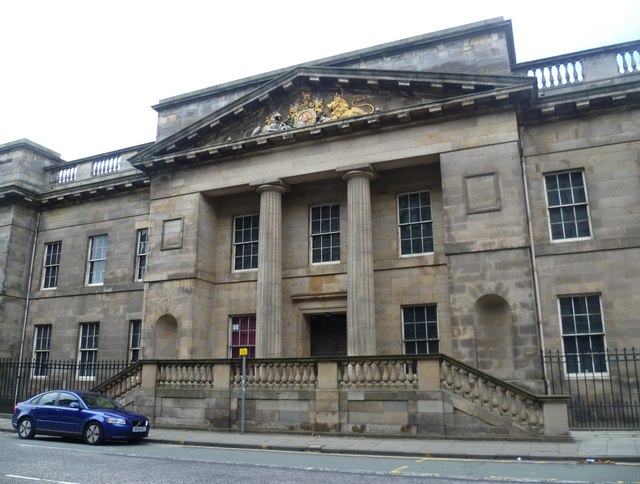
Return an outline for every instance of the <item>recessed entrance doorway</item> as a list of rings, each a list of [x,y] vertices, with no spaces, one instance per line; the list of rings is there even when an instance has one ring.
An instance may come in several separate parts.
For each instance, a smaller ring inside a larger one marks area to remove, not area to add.
[[[346,313],[326,313],[328,314],[314,315],[309,316],[311,348],[311,356],[347,356],[347,338],[346,317]]]

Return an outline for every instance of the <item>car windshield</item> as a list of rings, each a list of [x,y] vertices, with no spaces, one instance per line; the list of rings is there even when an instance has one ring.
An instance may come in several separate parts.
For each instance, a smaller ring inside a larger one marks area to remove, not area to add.
[[[108,397],[103,395],[93,394],[82,394],[81,396],[84,401],[89,408],[114,409],[122,410],[122,406],[115,401]]]

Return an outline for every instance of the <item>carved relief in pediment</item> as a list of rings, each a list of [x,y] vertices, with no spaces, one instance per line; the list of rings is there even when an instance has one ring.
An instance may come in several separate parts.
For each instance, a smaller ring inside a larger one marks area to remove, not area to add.
[[[295,129],[309,127],[342,119],[371,114],[379,109],[364,96],[349,96],[334,92],[316,93],[303,89],[294,100],[288,99],[254,111],[245,118],[248,122],[243,126],[230,126],[214,135],[208,142],[230,142],[242,139]]]
[[[245,133],[245,137],[250,136],[257,136],[261,134],[298,128],[308,127],[318,124],[352,117],[365,115],[373,113],[376,109],[373,104],[363,102],[363,98],[355,99],[350,103],[340,94],[336,93],[331,101],[325,104],[323,98],[308,91],[302,91],[300,97],[296,99],[294,103],[290,105],[288,114],[285,118],[280,111],[274,111],[268,114],[263,122],[251,130]]]

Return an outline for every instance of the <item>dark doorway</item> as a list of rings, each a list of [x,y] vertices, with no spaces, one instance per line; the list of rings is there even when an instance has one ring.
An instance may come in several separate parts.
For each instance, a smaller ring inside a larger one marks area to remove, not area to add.
[[[311,347],[311,356],[347,356],[347,343],[346,314],[342,313],[333,314],[313,315],[309,317],[310,325]]]

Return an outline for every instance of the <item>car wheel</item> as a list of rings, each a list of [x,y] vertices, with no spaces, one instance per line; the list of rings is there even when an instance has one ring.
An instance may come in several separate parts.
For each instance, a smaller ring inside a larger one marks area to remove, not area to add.
[[[20,420],[18,424],[18,434],[21,439],[32,439],[35,435],[35,428],[33,422],[30,418],[25,417]]]
[[[86,442],[91,445],[95,445],[100,444],[103,440],[104,436],[102,427],[99,423],[95,422],[89,422],[85,428],[83,435]]]

